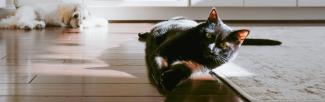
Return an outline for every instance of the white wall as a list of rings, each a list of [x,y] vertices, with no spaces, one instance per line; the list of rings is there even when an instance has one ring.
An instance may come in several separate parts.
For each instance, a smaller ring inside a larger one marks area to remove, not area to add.
[[[297,0],[245,0],[243,5],[245,6],[243,7],[297,7]]]
[[[11,9],[15,8],[14,3],[13,4],[14,0],[6,0],[6,8],[10,8]]]
[[[225,7],[242,7],[244,3],[244,0],[191,0],[190,5],[192,7],[205,7],[210,6]]]
[[[325,7],[325,0],[298,0],[298,6],[301,7]]]
[[[159,3],[153,5],[149,5],[155,2],[154,1],[146,0],[139,0],[143,2],[132,5],[132,2],[123,1],[115,0],[94,0],[97,1],[102,1],[100,2],[95,2],[89,3],[89,0],[86,0],[91,12],[92,11],[93,15],[106,18],[110,20],[163,20],[168,19],[174,16],[186,16],[192,19],[202,20],[206,19],[207,15],[210,11],[212,6],[217,6],[217,9],[223,19],[228,20],[325,20],[325,0],[284,0],[287,2],[281,5],[282,7],[276,6],[276,3],[280,3],[281,0],[275,0],[279,2],[277,2],[266,4],[268,3],[260,2],[246,2],[249,1],[255,1],[253,0],[219,0],[218,2],[214,0],[192,0],[192,2],[188,2],[188,0],[170,0],[164,1],[159,7]],[[21,1],[29,3],[32,1],[44,2],[55,1],[74,1],[72,0],[21,0]],[[6,10],[0,10],[0,17],[6,13]],[[105,3],[112,3],[110,6],[100,5]],[[114,6],[114,3],[117,3],[121,4],[120,6]],[[264,6],[255,6],[261,4],[259,3],[264,3]],[[293,5],[297,5],[294,8]],[[78,1],[83,1],[81,0],[75,0]],[[125,4],[124,7],[122,4]],[[177,3],[179,4],[172,4]]]
[[[192,19],[201,20],[205,20],[207,17],[212,7],[127,7],[129,8],[123,7],[91,7],[90,9],[94,15],[107,18],[111,20],[163,20],[168,19],[175,16],[184,16],[188,17]],[[240,7],[218,7],[217,10],[219,14],[223,19],[228,20],[325,20],[325,8],[320,7],[304,8],[280,7],[276,8],[270,7],[246,7],[248,8]]]
[[[189,5],[189,0],[85,0],[85,1],[89,6],[104,7],[188,7]]]
[[[0,0],[0,8],[4,8],[6,5],[6,1],[4,0]]]
[[[166,19],[170,18],[174,16],[186,16],[190,18],[195,19],[201,20],[205,19],[211,8],[212,7],[217,7],[220,14],[224,19],[231,20],[325,20],[325,0],[158,0],[161,2],[159,3],[154,2],[156,1],[144,0],[86,0],[88,1],[87,5],[90,6],[92,12],[97,16],[103,17],[107,18],[111,20],[159,20]],[[319,5],[317,6],[311,6],[309,5]]]

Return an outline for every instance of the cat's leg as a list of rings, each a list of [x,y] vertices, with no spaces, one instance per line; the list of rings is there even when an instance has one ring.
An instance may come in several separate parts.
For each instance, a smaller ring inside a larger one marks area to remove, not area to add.
[[[167,62],[162,57],[154,55],[148,55],[150,56],[146,56],[146,59],[147,65],[149,68],[149,73],[150,71],[149,75],[150,75],[152,79],[155,83],[157,85],[161,88],[162,88],[161,81],[161,73],[166,69],[167,69],[166,67],[168,66]]]
[[[163,71],[161,75],[161,81],[160,83],[165,90],[171,91],[177,86],[190,77],[192,73],[197,66],[197,65],[194,64],[190,62],[184,61],[178,61],[180,62],[176,62],[169,67],[168,70]]]
[[[157,65],[158,69],[164,71],[169,69],[168,66],[169,66],[168,63],[167,59],[160,56],[156,56],[155,59],[155,61]]]
[[[200,71],[203,66],[197,63],[198,62],[190,61],[184,61],[184,62],[189,69],[193,72],[195,72]]]
[[[145,57],[146,63],[148,70],[148,75],[151,82],[155,85],[156,85],[157,88],[159,92],[163,93],[166,91],[162,90],[162,85],[160,83],[161,71],[159,65],[160,67],[159,62],[156,62],[155,57],[156,57],[155,53],[155,49],[154,51],[156,45],[147,43],[145,51],[146,53]]]

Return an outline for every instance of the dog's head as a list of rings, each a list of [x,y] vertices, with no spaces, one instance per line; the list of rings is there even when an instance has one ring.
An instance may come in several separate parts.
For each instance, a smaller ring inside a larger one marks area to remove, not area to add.
[[[60,7],[61,15],[61,19],[62,17],[61,21],[65,24],[65,26],[73,28],[79,28],[83,21],[88,18],[90,17],[90,15],[89,11],[84,8],[84,7],[79,4],[65,4]]]

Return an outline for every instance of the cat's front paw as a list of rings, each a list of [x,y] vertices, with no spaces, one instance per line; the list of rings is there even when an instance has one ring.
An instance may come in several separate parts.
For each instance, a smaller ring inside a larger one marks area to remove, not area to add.
[[[154,58],[156,59],[155,60],[159,68],[159,69],[163,71],[168,69],[168,63],[167,58],[161,57],[162,56],[158,56]]]

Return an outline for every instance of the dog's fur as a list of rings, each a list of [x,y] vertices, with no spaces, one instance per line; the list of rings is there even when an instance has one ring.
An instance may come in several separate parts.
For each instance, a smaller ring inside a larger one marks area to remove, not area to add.
[[[85,19],[86,16],[84,14],[82,15],[84,9],[82,7],[79,3],[49,3],[45,4],[25,5],[19,5],[15,3],[17,8],[15,15],[8,17],[4,19],[0,20],[0,28],[7,28],[12,29],[16,28],[21,29],[42,29],[49,25],[56,26],[67,27],[78,28],[81,24],[82,19]]]

